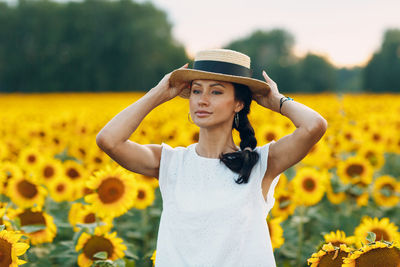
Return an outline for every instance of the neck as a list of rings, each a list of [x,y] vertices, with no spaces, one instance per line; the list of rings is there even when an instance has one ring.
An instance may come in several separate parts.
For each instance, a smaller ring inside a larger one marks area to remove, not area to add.
[[[233,140],[232,133],[232,129],[210,128],[200,128],[199,136],[199,140],[196,148],[196,152],[201,156],[211,158],[219,158],[220,153],[228,153],[237,151],[240,149],[235,144]]]

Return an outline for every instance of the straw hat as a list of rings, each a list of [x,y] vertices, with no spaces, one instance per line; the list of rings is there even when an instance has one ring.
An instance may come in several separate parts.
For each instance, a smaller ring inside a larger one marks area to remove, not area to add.
[[[172,72],[170,79],[171,85],[181,82],[189,82],[197,79],[216,80],[237,83],[247,85],[254,94],[266,95],[270,89],[269,85],[264,81],[252,78],[252,71],[250,68],[250,57],[242,53],[227,49],[209,49],[198,52],[195,57],[193,65],[193,69],[178,69]],[[178,95],[184,98],[189,98],[190,94],[190,88],[186,88]]]

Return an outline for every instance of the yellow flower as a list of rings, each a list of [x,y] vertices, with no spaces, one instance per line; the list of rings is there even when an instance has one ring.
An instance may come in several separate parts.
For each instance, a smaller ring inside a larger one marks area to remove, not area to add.
[[[275,203],[272,209],[271,210],[273,216],[276,217],[281,217],[284,221],[288,216],[293,214],[296,208],[296,204],[294,200],[294,197],[292,193],[287,191],[283,191],[276,195],[275,196]]]
[[[352,267],[361,266],[359,267],[368,266],[396,267],[400,266],[400,248],[397,242],[391,243],[377,241],[373,243],[366,244],[358,250],[353,252],[344,259],[342,267]]]
[[[399,201],[398,191],[399,192],[400,192],[400,188],[399,184],[396,179],[388,175],[384,175],[377,178],[376,179],[373,188],[373,193],[372,193],[375,201],[378,205],[388,207],[392,207],[396,205]]]
[[[46,194],[47,196],[47,191],[43,187],[39,185],[36,177],[32,176],[28,176],[26,173],[21,176],[17,176],[11,179],[8,186],[7,190],[7,194],[13,202],[21,208],[25,208],[30,207],[36,205],[40,207],[43,205]]]
[[[7,214],[13,220],[18,218],[20,222],[21,227],[25,226],[38,225],[42,225],[46,228],[29,233],[21,232],[29,237],[30,242],[34,245],[44,243],[48,243],[52,242],[57,232],[57,228],[53,221],[53,217],[37,207],[34,207],[29,209],[25,209],[9,210]]]
[[[53,158],[54,157],[43,157],[42,161],[36,166],[35,170],[37,175],[41,182],[45,184],[53,179],[62,175],[64,170],[63,167],[62,163],[58,160]]]
[[[96,214],[96,210],[93,206],[89,205],[84,205],[80,203],[73,203],[71,206],[70,211],[68,215],[68,219],[70,223],[73,227],[73,230],[76,232],[80,230],[80,228],[76,225],[79,224],[89,224],[93,223],[98,222],[99,224],[104,223],[104,225],[98,227],[103,228],[105,228],[105,231],[110,231],[113,226],[111,217],[99,218]]]
[[[299,169],[296,174],[292,181],[297,203],[308,206],[315,205],[321,200],[324,195],[328,176],[327,172],[318,171],[313,168],[309,167],[304,167]]]
[[[379,240],[384,240],[390,242],[400,240],[400,235],[398,231],[398,227],[393,223],[389,222],[389,218],[384,218],[380,220],[376,217],[372,219],[366,215],[362,220],[359,226],[355,228],[354,234],[358,240],[356,244],[359,248],[361,246],[361,242],[364,244],[368,243],[367,238],[368,232],[372,232],[376,234],[376,240],[381,241]]]
[[[152,186],[146,182],[143,182],[139,180],[135,183],[135,184],[137,188],[137,192],[136,199],[135,199],[133,207],[139,209],[145,209],[149,206],[153,204],[155,197],[155,195],[154,190]]]
[[[57,202],[68,201],[73,201],[74,199],[74,195],[73,197],[74,190],[73,185],[64,175],[60,175],[49,182],[46,185],[50,193],[51,198],[55,201]]]
[[[280,224],[283,221],[282,218],[277,217],[279,218],[267,219],[267,221],[268,229],[270,234],[272,246],[274,250],[275,249],[281,247],[284,243],[285,240],[283,236],[283,230]]]
[[[83,232],[79,238],[77,244],[75,248],[77,252],[81,251],[78,257],[78,265],[81,267],[90,267],[95,259],[93,256],[95,254],[102,251],[107,252],[107,259],[114,260],[124,257],[124,252],[127,248],[123,243],[123,239],[116,237],[116,231],[110,234],[99,228],[95,228],[95,231],[93,235]]]
[[[366,184],[370,184],[372,181],[373,168],[370,163],[363,158],[359,156],[350,157],[344,161],[340,161],[338,164],[338,170],[337,168],[338,175],[341,180],[344,184],[352,183],[354,184],[361,181]]]
[[[374,145],[370,143],[367,143],[361,147],[358,151],[357,154],[366,159],[364,160],[368,160],[371,165],[375,170],[379,170],[383,165],[385,161],[384,158],[384,151],[383,147]]]
[[[105,168],[94,173],[89,179],[87,186],[95,192],[84,197],[85,201],[93,205],[96,209],[99,216],[104,217],[108,216],[115,217],[122,215],[133,206],[137,193],[134,176],[129,174],[126,170],[119,166],[114,168],[108,165]]]
[[[355,238],[354,236],[346,237],[346,235],[344,232],[344,231],[337,230],[336,232],[331,232],[327,234],[324,235],[325,242],[328,243],[332,243],[333,246],[339,247],[341,245],[339,244],[344,244],[349,247],[353,245],[355,242]]]
[[[155,265],[156,251],[155,249],[150,259],[152,260],[152,263],[154,267]]]
[[[41,153],[35,148],[37,147],[30,146],[21,150],[19,156],[19,162],[20,166],[23,166],[23,169],[28,168],[34,167],[38,165],[42,160],[42,158]]]
[[[0,266],[15,267],[22,264],[27,263],[23,260],[21,260],[17,257],[24,254],[29,247],[28,243],[18,242],[22,235],[17,230],[16,232],[12,231],[2,230],[0,233]]]
[[[23,172],[21,168],[15,163],[13,163],[9,161],[5,161],[0,164],[0,186],[0,194],[7,194],[7,189],[10,179],[17,176],[22,176]]]
[[[321,250],[315,253],[313,253],[311,257],[307,260],[309,266],[311,263],[311,267],[341,267],[343,262],[343,258],[344,258],[353,250],[344,244],[342,244],[338,247],[334,246],[330,243],[323,245]]]
[[[336,192],[332,184],[333,183],[340,182],[336,180],[338,179],[331,178],[326,184],[326,191],[328,200],[333,204],[339,204],[346,200],[346,193],[341,191]]]

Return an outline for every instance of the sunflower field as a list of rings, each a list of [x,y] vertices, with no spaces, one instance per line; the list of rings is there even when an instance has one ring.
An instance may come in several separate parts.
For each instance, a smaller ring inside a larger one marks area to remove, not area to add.
[[[157,179],[130,172],[116,163],[96,145],[96,135],[105,124],[119,112],[140,98],[144,93],[56,94],[0,94],[0,221],[0,266],[82,266],[153,266],[162,202]],[[275,190],[275,204],[267,219],[277,266],[400,266],[400,217],[398,213],[400,194],[400,95],[342,94],[329,94],[309,95],[295,94],[293,98],[319,112],[328,122],[328,131],[303,160],[283,173]],[[178,97],[157,107],[146,117],[129,139],[141,144],[159,144],[163,142],[173,146],[187,146],[198,141],[198,127],[188,121],[189,101]],[[289,119],[260,106],[253,101],[249,118],[255,130],[259,147],[293,132],[296,128]],[[241,142],[238,133],[234,131],[234,139],[237,145]]]

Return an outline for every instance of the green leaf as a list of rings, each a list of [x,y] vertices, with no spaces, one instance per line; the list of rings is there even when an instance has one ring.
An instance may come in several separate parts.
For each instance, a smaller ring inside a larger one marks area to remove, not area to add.
[[[0,225],[0,231],[3,231],[5,229],[5,225],[3,224],[4,225]]]
[[[37,224],[35,225],[30,225],[22,226],[21,229],[22,230],[26,233],[30,233],[45,229],[46,229],[46,225],[41,224]]]
[[[105,251],[101,251],[96,253],[92,256],[95,258],[101,259],[102,260],[106,260],[107,258],[107,252]]]
[[[368,232],[368,234],[366,238],[370,243],[371,243],[375,242],[376,238],[376,234],[372,232]]]

